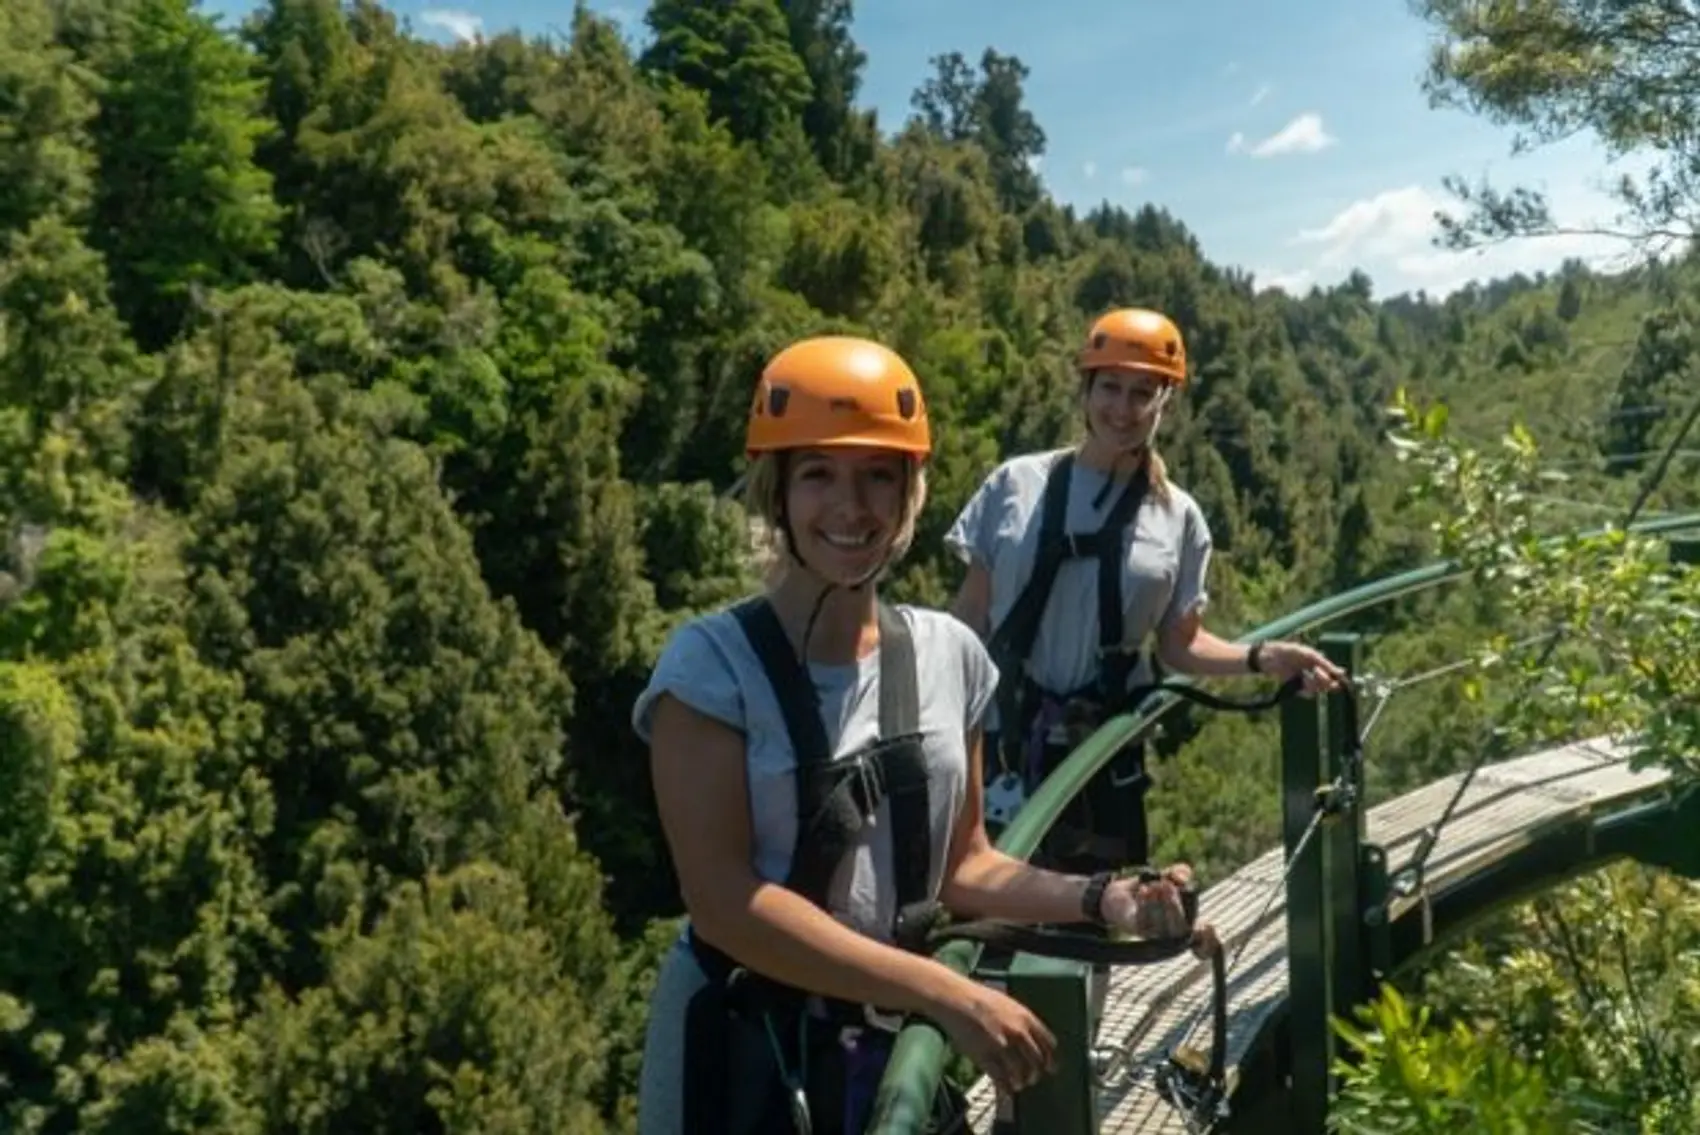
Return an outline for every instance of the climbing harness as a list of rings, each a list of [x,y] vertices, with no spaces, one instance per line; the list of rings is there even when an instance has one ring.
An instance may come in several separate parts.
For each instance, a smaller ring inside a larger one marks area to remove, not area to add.
[[[1035,558],[1029,579],[986,645],[1002,676],[997,694],[1000,721],[998,741],[991,754],[998,768],[987,787],[987,819],[995,827],[1009,821],[1047,773],[1046,748],[1071,749],[1103,719],[1105,707],[1121,702],[1139,652],[1125,645],[1122,592],[1123,537],[1149,490],[1148,472],[1142,463],[1094,533],[1065,532],[1068,499],[1076,455],[1065,451],[1047,473]],[[1081,689],[1059,694],[1043,689],[1025,671],[1055,580],[1064,563],[1078,558],[1097,561],[1099,673]],[[1142,801],[1149,784],[1141,747],[1120,755],[1080,804],[1089,816],[1093,803],[1126,818],[1130,826],[1110,855],[1087,844],[1087,854],[1112,861],[1147,858]],[[1118,808],[1115,795],[1131,789],[1136,799]],[[1070,825],[1089,835],[1090,824]]]
[[[779,1132],[802,1135],[860,1131],[893,1034],[905,1023],[902,1014],[814,995],[748,970],[691,931],[688,942],[710,981],[687,1020],[687,1115],[690,1131],[713,1135]],[[879,607],[880,738],[856,753],[835,760],[821,719],[814,685],[766,597],[756,597],[732,608],[771,683],[795,752],[798,828],[786,886],[825,910],[833,875],[881,804],[889,804],[899,909],[925,900],[932,857],[927,763],[921,742],[918,675],[912,634],[901,615],[882,603]],[[749,1087],[750,1077],[729,1067],[728,1017],[761,1026],[784,1099],[784,1117],[771,1097],[758,1125],[733,1128],[731,1091]],[[835,1102],[832,1115],[822,1117],[817,1101]],[[948,1115],[955,1100],[939,1102]],[[783,1040],[796,1036],[793,1052]]]

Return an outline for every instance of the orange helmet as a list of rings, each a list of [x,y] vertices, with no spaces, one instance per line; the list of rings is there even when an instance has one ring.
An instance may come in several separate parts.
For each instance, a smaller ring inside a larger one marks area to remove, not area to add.
[[[895,449],[925,460],[931,448],[928,414],[918,381],[905,361],[887,347],[865,339],[845,336],[821,336],[797,341],[772,358],[760,376],[748,419],[746,451],[751,458],[762,452],[809,446],[846,445]]]
[[[1086,347],[1078,355],[1078,366],[1083,373],[1101,369],[1149,373],[1159,376],[1175,386],[1184,385],[1187,379],[1185,343],[1179,329],[1169,318],[1156,311],[1138,308],[1122,308],[1103,314],[1089,330]]]

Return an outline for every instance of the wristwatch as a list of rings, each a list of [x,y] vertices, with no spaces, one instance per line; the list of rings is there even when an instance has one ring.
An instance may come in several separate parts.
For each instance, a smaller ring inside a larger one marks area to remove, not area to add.
[[[1099,926],[1106,926],[1107,922],[1102,913],[1102,900],[1109,884],[1115,876],[1111,871],[1100,871],[1091,876],[1083,893],[1081,902],[1082,912],[1088,921]]]
[[[1249,648],[1246,658],[1248,669],[1254,673],[1262,672],[1260,655],[1263,646],[1263,642],[1256,642]]]

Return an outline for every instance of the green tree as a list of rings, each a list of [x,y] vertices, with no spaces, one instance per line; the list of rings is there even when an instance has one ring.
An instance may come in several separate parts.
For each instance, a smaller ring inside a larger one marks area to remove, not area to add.
[[[92,196],[92,157],[88,126],[97,111],[94,76],[66,48],[56,43],[53,11],[47,0],[17,0],[0,13],[0,233],[25,231],[35,219],[53,210],[80,222]]]
[[[852,36],[853,8],[852,0],[780,0],[790,31],[790,40],[807,73],[811,94],[801,120],[818,160],[829,175],[841,183],[855,183],[874,157],[879,139],[872,112],[858,111],[856,105],[867,57]]]
[[[107,258],[119,307],[141,347],[152,350],[177,336],[195,288],[240,283],[249,280],[274,248],[281,212],[271,196],[272,176],[254,162],[256,147],[272,125],[258,114],[261,85],[251,76],[249,56],[185,0],[136,0],[126,11],[122,31],[95,62],[106,84],[93,128],[100,173],[89,241]]]
[[[1438,33],[1424,85],[1433,105],[1462,109],[1517,128],[1513,149],[1521,152],[1590,131],[1615,158],[1637,151],[1651,153],[1655,162],[1645,178],[1624,177],[1616,191],[1624,209],[1613,232],[1643,244],[1690,238],[1700,184],[1692,125],[1700,113],[1700,79],[1691,65],[1693,45],[1687,37],[1687,12],[1662,0],[1601,3],[1596,0],[1552,0],[1537,5],[1481,4],[1466,0],[1411,0],[1414,11]],[[1545,195],[1522,187],[1505,192],[1451,178],[1447,184],[1471,210],[1465,218],[1441,217],[1446,239],[1454,247],[1521,236],[1572,231],[1553,217]]]
[[[673,78],[707,95],[713,118],[726,123],[736,138],[750,143],[770,139],[797,122],[813,96],[808,68],[793,48],[786,16],[776,0],[655,0],[645,18],[655,37],[641,59],[645,69]]]
[[[1001,201],[1010,212],[1022,212],[1038,203],[1039,183],[1032,164],[1045,153],[1046,135],[1025,104],[1025,83],[1030,69],[1016,56],[1003,54],[988,46],[982,54],[977,75],[958,51],[932,58],[935,74],[913,93],[911,100],[919,122],[933,134],[950,142],[973,141],[987,154]]]

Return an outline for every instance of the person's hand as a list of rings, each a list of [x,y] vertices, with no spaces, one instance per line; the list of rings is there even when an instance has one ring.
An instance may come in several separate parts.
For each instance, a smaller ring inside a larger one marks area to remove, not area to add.
[[[1191,885],[1193,877],[1189,864],[1179,863],[1164,869],[1159,879],[1147,882],[1136,877],[1116,879],[1106,888],[1100,909],[1106,921],[1112,928],[1147,939],[1172,939],[1190,936],[1190,950],[1199,958],[1208,957],[1216,941],[1216,931],[1208,923],[1198,922],[1189,926],[1181,896],[1181,891]]]
[[[1315,649],[1296,642],[1284,641],[1272,641],[1264,644],[1259,656],[1260,670],[1283,683],[1302,674],[1302,689],[1307,696],[1340,688],[1347,680],[1345,672]]]
[[[1056,1039],[1042,1021],[1016,999],[983,984],[964,977],[932,1015],[946,1033],[952,1046],[990,1077],[1002,1092],[1012,1096],[1054,1071]]]
[[[1189,929],[1180,892],[1191,883],[1192,876],[1190,865],[1176,864],[1164,870],[1157,880],[1146,882],[1137,877],[1114,879],[1105,890],[1100,908],[1104,920],[1111,928],[1140,938],[1171,939],[1185,936]]]

